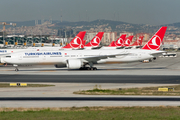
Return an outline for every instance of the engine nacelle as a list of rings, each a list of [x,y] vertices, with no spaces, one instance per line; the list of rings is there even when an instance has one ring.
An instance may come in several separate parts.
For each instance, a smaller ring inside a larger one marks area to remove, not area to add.
[[[56,64],[54,65],[56,68],[60,68],[67,67],[66,64]]]
[[[153,60],[156,60],[156,57],[153,57]]]
[[[80,59],[69,59],[71,60],[67,60],[67,65],[68,69],[79,69],[82,65],[82,63]]]

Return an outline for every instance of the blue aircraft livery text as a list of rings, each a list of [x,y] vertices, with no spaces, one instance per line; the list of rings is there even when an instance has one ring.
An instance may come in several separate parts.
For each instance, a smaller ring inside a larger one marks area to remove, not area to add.
[[[35,53],[25,53],[26,56],[37,55],[61,55],[61,52],[39,52]]]
[[[4,52],[3,53],[8,51],[6,50],[0,50],[0,52]]]

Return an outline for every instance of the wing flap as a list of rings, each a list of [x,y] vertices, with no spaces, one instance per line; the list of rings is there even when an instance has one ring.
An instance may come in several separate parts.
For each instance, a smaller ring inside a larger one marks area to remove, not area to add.
[[[128,55],[128,53],[124,53],[122,54],[107,55],[102,55],[89,57],[83,58],[81,59],[85,62],[91,62],[95,63],[100,60],[103,59],[112,58],[116,58],[114,57],[119,56]]]

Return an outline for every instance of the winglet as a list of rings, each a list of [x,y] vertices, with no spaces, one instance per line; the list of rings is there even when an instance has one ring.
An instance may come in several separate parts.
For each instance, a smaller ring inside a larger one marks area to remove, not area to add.
[[[90,42],[85,45],[85,47],[95,47],[99,46],[101,40],[103,36],[104,32],[98,32],[98,33]]]
[[[71,42],[65,46],[61,48],[81,48],[83,44],[83,39],[86,33],[86,31],[82,31],[78,33],[73,39],[72,41],[71,39]]]
[[[153,50],[159,50],[163,40],[167,27],[165,26],[163,27],[161,27],[153,37],[146,43],[142,49]]]

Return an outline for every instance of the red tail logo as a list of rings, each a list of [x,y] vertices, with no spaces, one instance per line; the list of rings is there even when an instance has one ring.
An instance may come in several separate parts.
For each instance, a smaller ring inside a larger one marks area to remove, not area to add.
[[[164,37],[167,27],[161,27],[157,33],[147,42],[149,43],[146,43],[144,47],[141,49],[155,50],[159,50]]]
[[[140,36],[137,41],[137,45],[141,45],[142,38]]]
[[[142,45],[143,37],[145,36],[141,36],[130,46],[141,46]]]
[[[98,46],[100,42],[100,38],[97,36],[95,36],[92,42],[89,43],[93,46]]]
[[[124,44],[128,46],[130,45],[131,41],[128,39],[127,39]]]
[[[82,42],[81,37],[80,39],[77,35],[72,42],[70,44],[71,47],[74,48],[79,48],[81,46]]]
[[[133,38],[133,36],[130,36],[125,40],[124,45],[125,46],[130,46],[131,42]]]
[[[123,46],[124,41],[126,36],[126,34],[122,34],[118,40],[116,40],[115,44],[116,45],[111,47],[119,47]]]
[[[62,48],[82,48],[83,40],[84,37],[86,32],[84,31],[80,31],[82,32],[79,32],[75,38],[67,45]]]
[[[122,46],[122,45],[124,41],[122,38],[119,38],[115,43],[116,46]]]
[[[103,36],[104,32],[98,32],[98,33],[89,43],[84,46],[87,47],[95,47],[99,46],[101,40]]]

